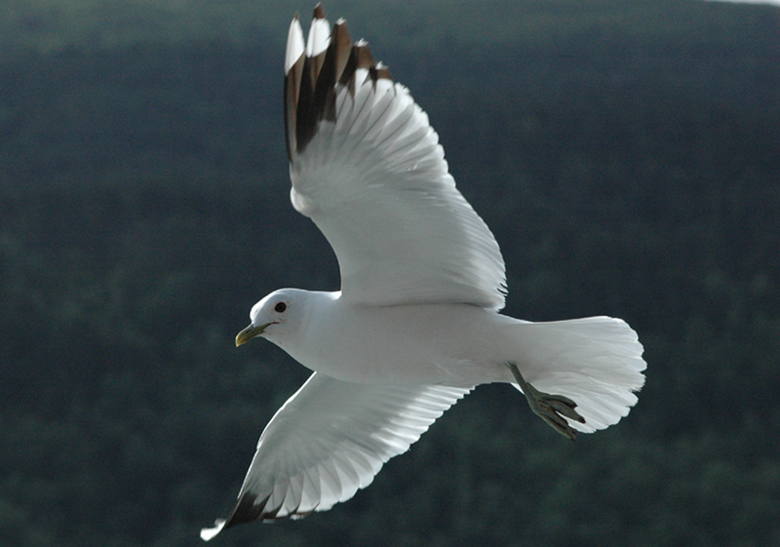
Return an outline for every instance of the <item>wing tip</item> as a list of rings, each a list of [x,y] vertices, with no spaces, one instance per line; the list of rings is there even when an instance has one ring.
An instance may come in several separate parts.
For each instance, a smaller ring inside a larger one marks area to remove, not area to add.
[[[258,496],[245,491],[240,496],[226,519],[217,519],[213,527],[201,529],[200,536],[203,541],[209,541],[219,534],[223,530],[240,524],[258,521],[270,523],[288,519],[298,520],[303,518],[318,510],[318,506],[306,511],[301,511],[297,508],[280,516],[279,514],[282,508],[282,504],[275,508],[268,509],[267,505],[271,495],[267,496],[258,502]]]
[[[321,4],[317,4],[314,11],[306,46],[306,57],[316,57],[323,53],[327,48],[330,42],[330,25],[325,17],[325,13]]]
[[[202,528],[200,532],[200,536],[203,541],[209,541],[219,534],[224,527],[226,522],[226,519],[217,519],[215,522],[215,526],[210,528]]]
[[[247,492],[243,492],[239,497],[232,509],[229,515],[226,519],[217,519],[214,526],[210,528],[203,528],[200,532],[200,537],[205,541],[211,540],[223,530],[231,527],[237,524],[267,519],[265,508],[270,495],[261,501],[257,503],[257,496]]]
[[[323,5],[319,3],[315,6],[308,39],[304,41],[304,35],[297,13],[291,24],[285,59],[285,100],[288,158],[291,162],[297,154],[303,150],[317,132],[319,122],[324,119],[335,121],[335,105],[336,85],[347,86],[353,93],[356,86],[355,77],[357,70],[362,68],[368,70],[368,77],[374,84],[380,79],[392,80],[392,76],[387,66],[375,61],[366,41],[361,39],[352,45],[345,19],[339,18],[331,29],[325,17]]]
[[[285,76],[289,75],[293,67],[305,53],[305,44],[303,31],[298,13],[296,13],[290,25],[286,47],[284,68]]]

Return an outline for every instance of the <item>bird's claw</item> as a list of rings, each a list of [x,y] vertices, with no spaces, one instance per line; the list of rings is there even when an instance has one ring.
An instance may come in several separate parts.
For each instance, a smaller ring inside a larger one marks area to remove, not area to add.
[[[555,430],[564,436],[572,440],[576,439],[576,431],[568,423],[566,418],[585,424],[585,420],[575,409],[577,404],[572,400],[564,396],[545,393],[538,390],[526,381],[514,363],[506,363],[507,367],[511,370],[522,390],[532,411],[540,417]]]

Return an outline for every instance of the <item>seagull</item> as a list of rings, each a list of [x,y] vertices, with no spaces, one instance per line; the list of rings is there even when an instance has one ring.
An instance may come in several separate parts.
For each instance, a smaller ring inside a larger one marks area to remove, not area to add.
[[[256,337],[268,339],[314,373],[275,414],[262,433],[239,495],[228,517],[201,531],[201,538],[208,541],[224,529],[245,522],[300,518],[347,500],[369,484],[387,460],[408,450],[438,417],[479,384],[505,382],[521,391],[533,411],[565,438],[606,428],[628,414],[644,381],[643,348],[636,333],[622,320],[603,316],[551,322],[529,322],[500,314],[506,295],[504,262],[494,235],[455,186],[436,133],[406,87],[394,81],[387,66],[375,61],[366,41],[352,42],[343,18],[331,27],[318,3],[306,40],[297,14],[289,29],[284,66],[284,104],[292,206],[318,226],[336,253],[341,277],[341,291],[327,292],[285,288],[270,293],[251,308],[251,324],[236,335],[237,347]]]

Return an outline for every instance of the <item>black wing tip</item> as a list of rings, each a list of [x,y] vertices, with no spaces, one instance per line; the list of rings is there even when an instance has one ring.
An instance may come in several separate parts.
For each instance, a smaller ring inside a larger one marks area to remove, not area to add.
[[[305,56],[302,71],[290,70],[285,78],[285,119],[287,136],[288,158],[291,162],[296,155],[304,150],[306,146],[316,134],[319,122],[325,119],[335,121],[335,111],[336,85],[341,85],[349,88],[353,93],[356,86],[355,74],[358,69],[367,69],[371,80],[375,83],[379,79],[386,79],[392,81],[392,75],[387,67],[375,61],[367,42],[360,40],[353,44],[350,39],[346,21],[340,17],[332,27],[329,45],[325,51],[314,57]],[[325,12],[322,4],[318,3],[314,8],[313,19],[325,20]]]
[[[238,500],[231,511],[223,526],[223,529],[229,528],[235,525],[265,519],[265,512],[267,503],[270,497],[270,495],[264,499],[259,501],[256,495],[244,492]],[[278,512],[278,508],[274,513]]]
[[[214,537],[223,530],[241,524],[259,521],[266,523],[271,523],[288,519],[301,519],[311,514],[317,508],[307,511],[301,511],[297,508],[284,516],[277,516],[282,507],[267,508],[270,494],[258,502],[258,496],[245,491],[239,498],[227,518],[215,520],[215,527],[201,530],[201,537],[207,541]]]

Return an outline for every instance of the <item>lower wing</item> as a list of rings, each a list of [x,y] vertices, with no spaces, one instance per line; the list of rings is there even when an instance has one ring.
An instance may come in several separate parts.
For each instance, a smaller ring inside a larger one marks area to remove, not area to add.
[[[226,527],[248,521],[303,517],[312,512],[330,509],[336,503],[348,500],[361,488],[368,486],[387,460],[406,451],[435,420],[470,390],[466,389],[426,385],[365,385],[340,381],[315,372],[307,381],[276,413],[261,435],[257,449],[234,506],[227,519],[216,521],[215,527],[201,530],[203,540],[209,540]]]

